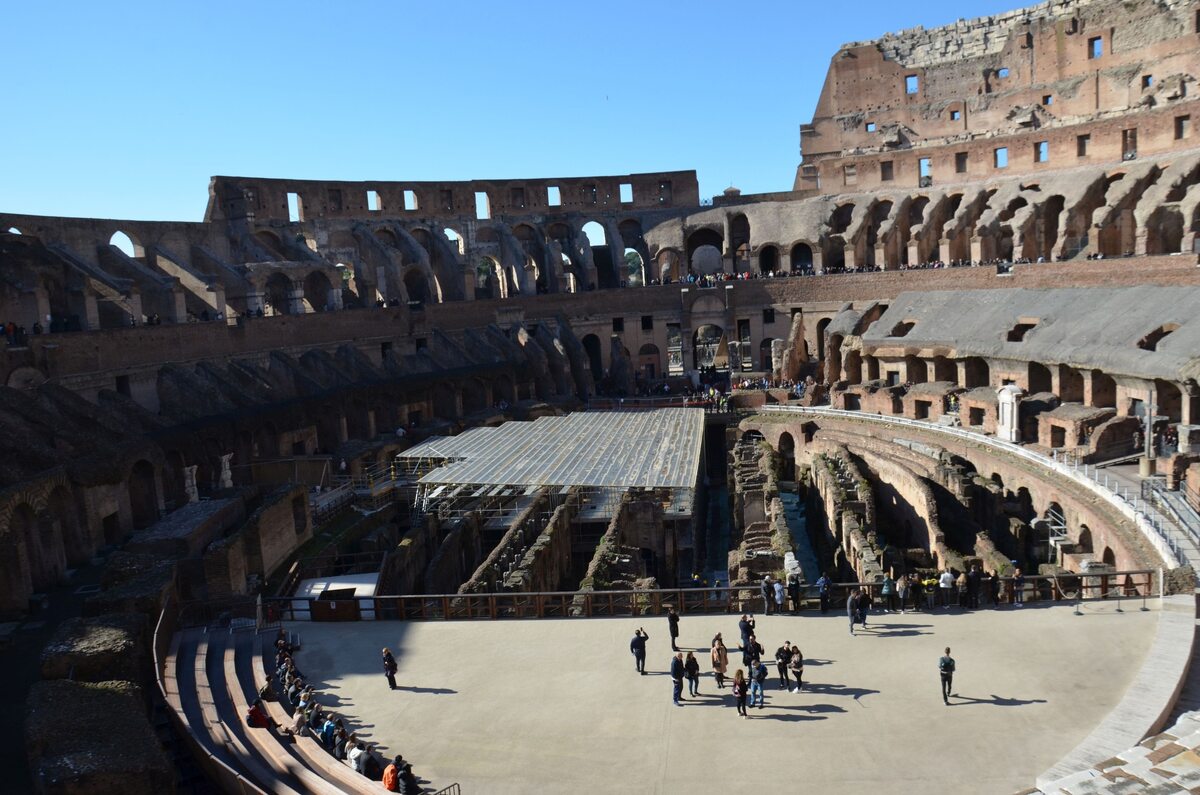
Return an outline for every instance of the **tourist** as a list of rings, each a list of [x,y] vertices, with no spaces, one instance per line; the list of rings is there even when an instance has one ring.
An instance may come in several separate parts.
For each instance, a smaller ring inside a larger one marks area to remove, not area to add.
[[[278,697],[273,684],[273,678],[271,674],[267,674],[264,683],[258,692],[259,698],[266,701],[277,701]]]
[[[864,629],[867,627],[867,617],[873,604],[873,601],[867,589],[861,589],[856,600],[857,613],[858,619]]]
[[[336,733],[337,725],[332,714],[327,714],[319,732],[319,738],[323,746],[331,749],[334,745],[334,737]]]
[[[853,589],[847,599],[846,606],[849,625],[849,632],[853,637],[854,631],[854,626],[857,620],[858,599],[859,589]]]
[[[728,664],[728,656],[727,649],[719,632],[713,642],[711,653],[711,661],[718,689],[724,689],[725,674]]]
[[[755,661],[751,669],[750,704],[752,708],[756,703],[758,708],[762,709],[765,702],[764,686],[768,675],[768,670],[765,664],[760,659]]]
[[[791,691],[797,693],[803,689],[803,680],[802,682],[804,664],[802,653],[798,646],[793,646],[791,652],[789,664],[790,671],[796,685]]]
[[[680,706],[683,699],[682,692],[682,687],[683,679],[686,673],[683,660],[683,654],[678,651],[672,659],[670,667],[670,673],[673,683],[673,701],[676,706]]]
[[[304,712],[299,709],[294,709],[292,717],[292,722],[283,730],[289,735],[294,737],[303,735],[306,724],[306,718]]]
[[[1016,607],[1022,607],[1024,600],[1025,578],[1020,567],[1015,568],[1012,580],[1013,592],[1013,601]]]
[[[271,728],[277,725],[274,720],[267,715],[260,699],[257,699],[249,706],[246,718],[246,722],[250,727],[259,728]]]
[[[635,658],[635,668],[641,675],[645,675],[646,643],[649,636],[641,627],[639,627],[630,643],[630,650]]]
[[[382,783],[385,790],[395,792],[400,792],[400,787],[399,782],[400,768],[403,763],[402,757],[398,754],[390,765],[386,767],[383,773]]]
[[[779,688],[785,690],[790,689],[789,672],[791,657],[793,653],[790,641],[786,641],[783,645],[776,650],[775,657],[779,679]]]
[[[677,644],[677,640],[679,633],[679,616],[673,607],[669,607],[667,617],[671,641],[672,651],[679,651]]]
[[[761,659],[764,650],[761,644],[757,640],[755,636],[751,635],[742,649],[743,653],[743,664],[748,669],[756,662]]]
[[[347,760],[351,768],[361,774],[365,774],[364,766],[367,755],[366,744],[359,742],[347,753]]]
[[[741,640],[740,647],[743,648],[747,645],[749,640],[753,635],[755,624],[754,617],[751,615],[744,614],[739,622],[739,628]]]
[[[412,770],[411,764],[404,760],[399,766],[399,792],[403,795],[418,795],[422,790]]]
[[[799,612],[801,608],[801,596],[800,577],[794,573],[788,576],[788,591],[792,606],[792,612],[795,613]]]
[[[881,600],[885,612],[894,612],[896,608],[895,604],[896,600],[895,593],[895,582],[889,574],[885,573],[881,588]]]
[[[925,598],[924,586],[919,575],[910,575],[908,581],[912,596],[912,603],[914,612],[920,612],[923,599]]]
[[[334,734],[332,755],[339,760],[344,760],[346,757],[346,748],[349,741],[350,737],[340,719],[337,722],[337,727]]]
[[[386,677],[388,681],[390,689],[395,690],[397,687],[395,677],[398,667],[394,657],[389,649],[385,647],[382,650],[382,660]]]
[[[781,580],[775,580],[773,584],[774,593],[775,609],[776,614],[782,613],[784,609],[786,593],[785,586]]]
[[[764,615],[772,615],[772,607],[774,600],[774,591],[770,575],[764,575],[761,585],[761,591],[764,607]]]
[[[688,651],[684,662],[685,674],[688,681],[689,696],[699,696],[699,664],[692,651]]]
[[[820,610],[822,614],[827,613],[829,605],[830,590],[831,582],[826,574],[822,573],[821,577],[817,580],[816,585],[818,592],[820,603]]]
[[[950,647],[946,647],[944,656],[939,659],[939,668],[943,700],[946,705],[948,705],[948,697],[955,695],[952,691],[952,681],[956,666],[955,661],[950,655],[951,651]]]
[[[940,606],[945,607],[950,607],[952,600],[952,596],[955,586],[955,579],[951,570],[948,566],[941,574],[938,581],[938,585]]]
[[[980,605],[980,593],[982,578],[982,572],[979,564],[975,563],[971,567],[966,576],[967,580],[967,588],[968,606],[974,610],[979,609]]]
[[[910,591],[909,578],[905,572],[896,583],[896,591],[899,598],[900,609],[901,615],[905,613]]]
[[[740,668],[735,671],[732,684],[732,690],[735,697],[735,704],[738,714],[744,718],[748,717],[746,710],[748,687],[743,671]]]
[[[966,569],[958,575],[955,581],[956,590],[958,597],[958,605],[965,609],[969,607],[968,593],[969,583]]]

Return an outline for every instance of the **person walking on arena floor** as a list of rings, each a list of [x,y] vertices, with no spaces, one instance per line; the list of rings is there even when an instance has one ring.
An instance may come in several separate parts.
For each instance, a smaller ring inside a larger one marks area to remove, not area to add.
[[[672,651],[679,651],[677,644],[677,640],[679,633],[679,625],[680,617],[673,607],[668,608],[667,618],[669,626],[669,632],[671,639]]]
[[[802,682],[804,664],[802,653],[798,646],[792,646],[792,651],[789,666],[792,677],[797,685],[790,691],[797,693],[803,689],[803,680]]]
[[[682,690],[683,679],[686,672],[683,658],[683,654],[679,651],[672,659],[670,669],[670,673],[673,683],[673,701],[676,706],[680,706],[683,699]]]
[[[635,658],[635,670],[645,676],[646,642],[649,636],[640,626],[635,632],[635,634],[630,643],[630,650]]]
[[[743,648],[743,665],[750,669],[754,662],[760,659],[764,651],[762,645],[757,641],[756,636],[751,635]]]
[[[724,689],[725,675],[728,664],[728,656],[727,649],[719,632],[714,639],[711,654],[711,660],[718,689]]]
[[[786,594],[785,586],[781,580],[775,580],[773,584],[775,608],[776,614],[782,614],[785,608]]]
[[[385,675],[388,681],[390,689],[395,690],[397,687],[395,677],[398,667],[394,657],[389,648],[382,648],[382,658]]]
[[[790,689],[789,674],[790,663],[793,652],[790,641],[786,641],[783,645],[776,650],[775,657],[779,679],[779,688],[785,690]]]
[[[944,656],[940,658],[938,664],[940,676],[943,700],[946,705],[949,705],[948,698],[954,694],[952,691],[952,681],[956,666],[955,660],[951,656],[951,651],[950,647],[946,647]]]
[[[852,636],[854,635],[854,626],[857,620],[858,598],[859,590],[853,589],[847,599],[846,606],[849,625],[849,631]]]
[[[736,712],[744,718],[748,717],[746,710],[748,690],[748,686],[743,671],[739,668],[735,672],[732,684],[732,690],[735,698]]]
[[[684,664],[686,677],[688,681],[689,695],[694,697],[699,695],[699,664],[692,651],[687,652]]]
[[[764,614],[768,616],[772,614],[772,607],[774,603],[774,588],[769,574],[763,577],[760,587],[764,607],[763,610]]]
[[[751,675],[751,706],[757,704],[758,708],[763,709],[765,702],[765,696],[764,687],[768,674],[768,670],[765,664],[759,659],[754,662]]]
[[[830,595],[831,582],[826,573],[822,573],[821,577],[817,580],[816,585],[818,592],[820,604],[820,611],[823,615],[828,612]]]
[[[753,635],[755,627],[755,621],[752,615],[744,614],[739,622],[739,629],[741,641],[740,645],[744,647],[748,644],[749,638]]]

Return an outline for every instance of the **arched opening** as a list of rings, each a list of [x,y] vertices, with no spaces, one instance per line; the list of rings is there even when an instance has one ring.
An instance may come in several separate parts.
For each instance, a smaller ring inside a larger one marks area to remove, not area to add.
[[[831,318],[824,318],[818,321],[816,328],[818,357],[820,361],[824,361],[827,355],[825,340],[825,333],[827,328],[831,322]]]
[[[855,206],[853,203],[847,203],[836,207],[831,216],[829,222],[831,233],[839,235],[847,231],[852,219]]]
[[[814,262],[813,251],[810,245],[806,243],[797,243],[791,247],[790,258],[790,267],[793,272],[808,272],[812,271]]]
[[[461,234],[451,228],[448,227],[443,229],[443,233],[453,250],[457,252],[460,256],[465,254],[465,241]]]
[[[1042,207],[1038,221],[1039,225],[1038,231],[1040,240],[1038,255],[1048,261],[1053,260],[1053,251],[1059,237],[1059,219],[1065,204],[1065,198],[1061,195],[1056,195],[1049,198]]]
[[[304,299],[309,312],[329,311],[335,308],[333,293],[333,288],[328,278],[323,272],[314,270],[306,276],[303,283]]]
[[[127,482],[127,486],[134,529],[143,529],[155,523],[159,517],[159,504],[155,469],[149,461],[141,460],[134,464]]]
[[[829,384],[833,384],[842,379],[842,348],[844,341],[843,335],[839,334],[833,334],[830,339],[829,344],[829,349],[827,353],[825,371],[825,381]]]
[[[1147,243],[1146,252],[1151,255],[1179,253],[1182,249],[1182,243],[1185,230],[1184,218],[1178,204],[1171,204],[1159,208],[1154,211],[1146,224],[1147,236]]]
[[[293,282],[282,272],[277,272],[270,275],[264,284],[265,301],[272,315],[284,315],[292,313],[291,295],[293,288]]]
[[[968,389],[990,386],[990,368],[986,360],[979,357],[971,357],[964,360],[963,367],[964,382],[962,386]]]
[[[1178,386],[1171,382],[1156,378],[1155,383],[1156,400],[1158,408],[1157,415],[1166,417],[1169,422],[1174,423],[1182,422],[1182,393]]]
[[[868,265],[883,267],[886,263],[886,253],[881,259],[877,260],[876,253],[876,246],[880,243],[879,234],[880,229],[890,216],[893,206],[893,202],[885,200],[877,202],[871,210],[871,218],[867,228],[865,244],[865,260]]]
[[[933,359],[933,381],[944,382],[957,383],[957,367],[954,361],[944,356],[935,356]]]
[[[750,225],[747,217],[743,214],[737,214],[730,221],[730,248],[733,252],[735,257],[734,272],[741,272],[747,270],[749,266],[751,248]]]
[[[775,338],[765,338],[760,344],[760,369],[765,372],[769,373],[773,371],[774,365],[772,350],[772,344]]]
[[[1081,553],[1091,554],[1093,551],[1093,540],[1091,531],[1086,524],[1081,524],[1079,531],[1077,545],[1077,551]]]
[[[626,248],[624,251],[623,266],[623,282],[629,286],[642,286],[646,283],[644,263],[641,254],[636,250],[632,248]]]
[[[1116,567],[1116,559],[1114,551],[1110,547],[1106,546],[1103,551],[1102,556],[1102,562],[1107,565],[1115,569]]]
[[[477,299],[507,298],[507,286],[500,263],[492,257],[484,256],[478,260],[475,272],[475,295]]]
[[[693,336],[694,368],[698,370],[709,369],[714,369],[726,372],[729,368],[727,339],[722,328],[712,324],[705,324],[698,327]]]
[[[795,482],[795,442],[793,436],[788,432],[783,432],[779,438],[778,449],[781,464],[780,479],[786,482]]]
[[[768,245],[759,250],[759,269],[761,274],[773,274],[779,270],[779,251],[777,247],[772,245]]]
[[[1099,370],[1091,370],[1091,376],[1092,384],[1091,405],[1095,407],[1106,408],[1116,408],[1116,386],[1115,379]]]
[[[687,259],[693,273],[704,274],[711,274],[723,270],[722,259],[722,251],[724,244],[724,239],[722,233],[710,228],[702,228],[691,233],[687,239]]]
[[[639,348],[638,359],[638,371],[645,379],[650,380],[656,379],[661,371],[661,363],[660,352],[657,346],[652,343],[646,343]]]
[[[620,276],[617,272],[616,263],[603,225],[594,221],[590,221],[583,225],[582,230],[590,245],[593,264],[596,270],[598,285],[599,289],[606,289],[618,287],[621,280]]]
[[[1029,393],[1050,392],[1052,387],[1052,376],[1047,366],[1037,362],[1029,362]]]
[[[144,257],[145,253],[144,249],[135,237],[123,231],[118,230],[112,234],[109,241],[109,245],[113,246],[128,256],[135,258],[140,258]]]
[[[1083,376],[1081,372],[1067,365],[1059,365],[1059,397],[1061,401],[1066,402],[1082,403],[1084,389]]]
[[[593,381],[598,384],[602,379],[604,374],[601,343],[597,335],[593,334],[588,334],[583,337],[582,344],[589,361],[589,366],[593,377]]]
[[[472,379],[465,383],[462,392],[463,412],[467,415],[483,412],[489,408],[487,400],[487,389],[485,383],[480,379]]]
[[[681,262],[679,253],[673,249],[664,249],[659,251],[656,257],[659,273],[659,277],[664,284],[681,281],[682,275]]]
[[[410,304],[423,305],[431,300],[431,294],[427,275],[418,267],[410,267],[404,274],[403,280]]]
[[[860,351],[855,348],[847,352],[844,362],[844,371],[845,380],[850,384],[858,384],[862,382],[862,357]]]
[[[920,384],[928,382],[928,368],[925,360],[918,356],[910,355],[905,357],[907,378],[907,381],[912,384]]]

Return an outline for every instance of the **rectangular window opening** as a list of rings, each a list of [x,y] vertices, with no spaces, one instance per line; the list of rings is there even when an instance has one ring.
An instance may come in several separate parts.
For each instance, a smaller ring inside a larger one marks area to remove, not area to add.
[[[856,165],[851,164],[843,166],[844,176],[844,184],[848,186],[857,184],[857,172]]]
[[[1182,140],[1190,137],[1190,115],[1183,115],[1175,118],[1174,127],[1174,136],[1176,140]]]
[[[1053,105],[1054,99],[1053,95],[1043,95],[1042,100],[1042,106],[1048,106]]]
[[[1144,90],[1152,87],[1154,82],[1152,75],[1143,75],[1141,78],[1141,86]]]
[[[547,186],[547,202],[548,206],[553,207],[561,206],[561,194],[559,186]]]
[[[775,311],[773,307],[767,307],[762,310],[763,314],[763,324],[773,324],[775,321]]]
[[[475,192],[475,196],[476,216],[478,220],[485,220],[491,218],[490,202],[486,192]]]
[[[894,178],[894,161],[882,161],[880,164],[880,175],[881,181],[892,181]]]
[[[403,195],[404,207],[405,211],[416,211],[418,208],[418,200],[414,191],[410,190],[404,190]]]
[[[1090,143],[1090,135],[1088,134],[1077,135],[1077,157],[1087,157]]]
[[[1007,147],[999,147],[994,150],[994,167],[998,169],[1006,168],[1008,164],[1008,152]]]
[[[953,121],[957,121],[961,119],[961,110],[950,110],[950,119]]]
[[[906,94],[910,95],[917,94],[919,90],[919,79],[917,75],[907,75],[905,78],[905,88]]]
[[[367,207],[369,212],[382,212],[382,205],[381,198],[378,192],[374,190],[367,190]]]
[[[288,216],[290,222],[299,222],[304,220],[303,215],[303,202],[298,193],[287,192]]]
[[[968,152],[960,152],[955,154],[955,172],[961,174],[967,172],[968,166]]]
[[[877,126],[875,122],[868,122],[865,126],[866,132],[871,133],[876,132]]]
[[[1137,156],[1137,128],[1127,129],[1122,131],[1122,156],[1123,160],[1134,160]]]
[[[621,317],[612,318],[612,332],[624,332],[624,319]]]
[[[1034,144],[1034,161],[1037,163],[1044,163],[1049,161],[1049,146],[1048,141],[1041,141]]]
[[[525,191],[523,187],[514,187],[510,189],[510,207],[517,209],[524,209],[526,205],[525,196]]]
[[[998,68],[997,74],[998,78],[1004,79],[1009,77],[1009,68],[1005,67]]]
[[[628,183],[621,183],[619,186],[619,192],[620,202],[624,204],[632,203],[634,201],[632,184]]]
[[[654,320],[653,315],[643,315],[641,318],[641,329],[644,331],[652,331],[654,327]]]
[[[116,392],[127,397],[131,397],[130,375],[117,375],[115,380]]]
[[[1103,55],[1103,37],[1094,37],[1089,39],[1088,40],[1088,59],[1100,59]]]

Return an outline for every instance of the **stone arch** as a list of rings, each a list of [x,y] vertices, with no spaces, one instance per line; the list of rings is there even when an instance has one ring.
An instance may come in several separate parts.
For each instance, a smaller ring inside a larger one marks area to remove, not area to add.
[[[141,259],[145,257],[145,250],[140,240],[135,234],[122,230],[118,229],[110,236],[109,245],[117,248],[127,255],[134,258]]]
[[[745,213],[738,213],[729,220],[730,247],[735,259],[735,272],[743,270],[748,266],[751,250],[751,230],[749,221]]]
[[[851,222],[856,205],[850,202],[846,202],[835,207],[830,216],[828,223],[831,233],[837,235],[844,234],[848,229]]]
[[[1116,567],[1116,557],[1114,551],[1109,547],[1105,545],[1101,558],[1102,563],[1110,566],[1115,569]]]
[[[990,367],[987,361],[980,357],[970,357],[964,360],[963,373],[964,380],[963,387],[969,389],[980,387],[986,387],[991,385],[990,376]]]
[[[894,204],[891,200],[879,200],[871,209],[869,222],[867,226],[865,244],[865,261],[868,265],[884,267],[887,263],[885,254],[883,261],[876,261],[876,245],[883,242],[879,236],[879,232],[891,214]]]
[[[780,479],[789,482],[794,481],[796,477],[795,468],[795,440],[791,433],[785,431],[780,436],[777,446],[777,450],[781,460],[781,466]]]
[[[1147,237],[1146,253],[1150,255],[1179,253],[1182,249],[1185,228],[1184,217],[1178,204],[1168,204],[1155,209],[1146,223]]]
[[[442,233],[449,243],[452,249],[461,256],[465,254],[465,239],[461,232],[450,227],[445,227]]]
[[[816,323],[817,346],[818,356],[820,361],[824,361],[827,357],[827,352],[825,342],[826,331],[831,322],[831,318],[823,318]]]
[[[291,296],[293,289],[293,282],[286,274],[277,271],[269,276],[264,285],[264,291],[266,295],[266,300],[270,306],[273,315],[280,315],[291,314],[292,307]]]
[[[772,243],[764,246],[759,251],[758,258],[760,274],[776,273],[780,268],[779,261],[780,257],[778,247]]]
[[[431,287],[429,277],[421,267],[413,265],[407,268],[404,273],[403,281],[409,302],[423,305],[434,301],[434,293]]]
[[[158,520],[160,504],[157,481],[157,473],[153,464],[145,459],[140,459],[132,467],[126,481],[133,524],[135,529],[142,529],[153,524]]]
[[[1078,539],[1076,543],[1079,552],[1090,554],[1093,552],[1093,538],[1089,527],[1085,524],[1081,524],[1078,533]]]
[[[304,299],[310,312],[328,311],[334,308],[332,292],[333,286],[325,273],[319,270],[313,270],[305,278],[303,282]]]
[[[723,328],[714,324],[703,324],[697,328],[693,335],[693,364],[696,369],[714,368],[719,371],[729,370],[728,342]]]
[[[793,272],[805,272],[812,271],[814,267],[814,260],[813,247],[808,242],[798,241],[792,245],[790,252],[790,267]]]
[[[695,230],[688,236],[686,242],[687,261],[693,272],[696,272],[696,255],[699,249],[709,247],[716,249],[717,268],[712,270],[711,253],[705,252],[705,265],[710,268],[709,273],[724,269],[721,261],[722,257],[721,253],[724,246],[724,238],[721,232],[711,228],[706,227]]]
[[[479,258],[475,271],[475,292],[476,298],[485,299],[506,298],[508,294],[507,289],[507,281],[500,263],[493,257],[485,255]]]
[[[862,357],[859,349],[853,349],[847,352],[844,362],[844,370],[845,380],[850,384],[857,384],[862,383]]]
[[[681,280],[683,276],[682,260],[678,250],[671,248],[659,250],[655,258],[658,272],[658,277],[663,283],[676,282]]]

